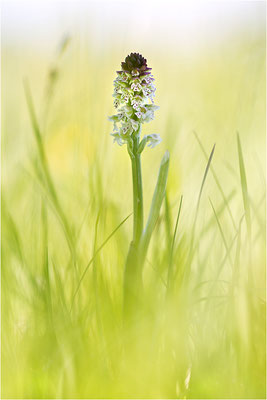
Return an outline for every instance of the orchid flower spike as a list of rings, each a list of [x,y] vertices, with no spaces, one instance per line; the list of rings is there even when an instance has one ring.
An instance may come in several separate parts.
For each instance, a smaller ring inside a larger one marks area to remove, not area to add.
[[[117,71],[117,76],[114,82],[114,105],[117,110],[117,114],[110,116],[109,120],[113,122],[114,126],[111,134],[116,142],[120,145],[126,144],[130,145],[134,136],[140,136],[141,126],[144,122],[148,122],[154,119],[154,113],[159,107],[154,104],[154,100],[155,92],[154,79],[151,73],[151,69],[147,65],[147,61],[140,53],[130,53],[121,64],[122,70]],[[161,141],[160,135],[155,134],[145,135],[140,145],[140,149],[139,153],[143,150],[146,144],[152,148]]]

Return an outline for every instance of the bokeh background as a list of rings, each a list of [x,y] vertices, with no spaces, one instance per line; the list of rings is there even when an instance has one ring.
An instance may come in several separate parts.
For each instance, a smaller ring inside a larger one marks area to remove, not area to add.
[[[133,397],[154,398],[265,398],[265,132],[265,50],[265,1],[101,1],[2,1],[2,71],[2,396],[8,398],[48,398]],[[102,250],[81,284],[73,312],[69,311],[78,281],[94,252],[115,228],[132,210],[131,168],[126,148],[112,143],[112,125],[106,117],[114,113],[112,96],[114,79],[122,61],[131,51],[143,54],[152,68],[157,90],[155,103],[160,106],[154,121],[144,126],[143,133],[160,133],[163,142],[153,150],[148,149],[142,154],[145,218],[148,213],[161,157],[167,148],[170,152],[170,166],[166,199],[151,245],[144,277],[152,318],[142,320],[137,327],[139,342],[135,354],[124,354],[122,350],[121,315],[123,268],[132,232],[132,218],[128,219]],[[175,250],[175,296],[166,306],[164,292],[169,248],[181,194],[183,201]],[[25,94],[25,85],[30,89],[55,196],[49,185],[33,131]],[[198,197],[207,162],[199,141],[209,157],[214,142],[216,146],[201,198],[196,227],[193,228]],[[181,284],[193,236],[195,245],[190,265],[190,278],[186,288]],[[246,179],[240,170],[242,152]],[[237,133],[241,144],[238,154]]]

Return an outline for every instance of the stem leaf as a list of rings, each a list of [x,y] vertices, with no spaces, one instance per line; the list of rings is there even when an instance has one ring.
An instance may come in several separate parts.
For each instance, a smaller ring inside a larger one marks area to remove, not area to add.
[[[144,260],[147,252],[150,240],[158,218],[160,210],[165,194],[166,187],[168,174],[169,162],[169,153],[170,152],[166,151],[163,157],[160,165],[158,177],[152,201],[149,215],[147,223],[142,235],[140,245],[140,255],[141,259],[140,265],[142,266]]]

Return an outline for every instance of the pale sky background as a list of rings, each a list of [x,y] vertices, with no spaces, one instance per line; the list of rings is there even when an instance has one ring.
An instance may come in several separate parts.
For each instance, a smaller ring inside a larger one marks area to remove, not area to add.
[[[59,94],[53,106],[53,119],[60,115],[59,129],[53,137],[64,138],[66,160],[72,157],[74,145],[73,136],[69,136],[69,148],[66,144],[64,128],[78,123],[81,143],[91,151],[91,140],[102,126],[110,143],[107,115],[113,111],[112,103],[113,79],[122,59],[131,51],[138,51],[150,58],[157,83],[157,95],[156,102],[162,110],[148,128],[147,133],[160,133],[165,141],[169,122],[178,147],[181,172],[186,174],[184,179],[188,192],[195,190],[194,180],[199,181],[199,175],[194,168],[195,157],[202,157],[192,132],[197,130],[209,150],[215,141],[217,162],[225,175],[224,160],[234,160],[237,169],[236,139],[235,132],[239,131],[246,146],[246,162],[252,177],[249,183],[254,185],[257,192],[258,181],[255,177],[255,153],[264,166],[265,126],[265,64],[265,1],[241,1],[219,0],[208,1],[134,0],[79,0],[75,1],[43,0],[6,0],[1,3],[2,68],[4,101],[5,150],[10,164],[9,171],[28,155],[24,140],[30,136],[29,121],[22,81],[25,76],[29,77],[37,106],[41,101],[48,70],[54,64],[56,47],[66,33],[74,39],[67,65],[62,65],[62,70],[66,71]],[[98,62],[106,63],[108,75],[103,81],[87,74],[85,68],[93,65],[95,56]],[[55,145],[54,149],[55,171],[61,154]],[[91,113],[96,113],[95,124],[90,124]],[[168,145],[167,141],[153,153],[160,152]],[[6,172],[7,180],[11,186],[10,173]],[[92,101],[98,87],[97,102]],[[62,140],[57,139],[61,150]],[[114,146],[114,152],[121,151]],[[86,155],[86,151],[79,153]]]
[[[202,45],[213,45],[235,31],[243,32],[252,37],[265,27],[265,1],[232,1],[228,0],[208,1],[179,1],[163,0],[159,1],[137,0],[132,1],[128,0],[69,1],[51,0],[2,1],[2,44],[9,44],[21,46],[25,44],[38,48],[50,48],[65,33],[72,35],[81,32],[86,32],[93,40],[96,46],[100,46],[112,40],[122,41],[141,37],[152,44],[168,46],[176,45],[180,49],[190,51],[196,47],[201,48]]]

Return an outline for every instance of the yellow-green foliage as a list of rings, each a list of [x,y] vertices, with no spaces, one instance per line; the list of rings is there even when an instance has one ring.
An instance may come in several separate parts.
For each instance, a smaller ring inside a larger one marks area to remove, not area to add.
[[[265,116],[265,39],[260,36],[227,39],[215,48],[208,48],[188,57],[165,47],[164,54],[146,44],[137,49],[108,47],[97,49],[82,38],[74,36],[60,57],[31,52],[29,48],[3,47],[2,86],[2,398],[265,398]],[[83,273],[96,251],[132,209],[132,195],[130,163],[126,148],[112,144],[112,125],[106,118],[113,113],[112,85],[119,62],[131,51],[139,51],[148,59],[156,79],[156,102],[160,107],[154,121],[144,127],[144,133],[159,133],[164,141],[151,152],[148,148],[142,155],[145,215],[147,219],[161,157],[167,148],[171,154],[166,198],[151,241],[143,275],[144,293],[136,308],[135,324],[128,325],[123,322],[122,302],[124,265],[132,235],[132,217],[128,218],[93,259],[73,299]],[[44,159],[32,127],[23,84],[25,76],[30,88],[45,154]],[[216,146],[207,174],[197,212],[197,202],[209,155],[215,142]],[[181,194],[183,199],[174,246],[172,242]],[[172,268],[171,280],[167,290],[168,270]]]

